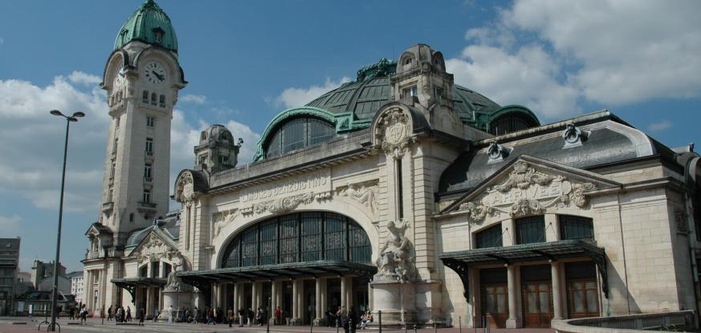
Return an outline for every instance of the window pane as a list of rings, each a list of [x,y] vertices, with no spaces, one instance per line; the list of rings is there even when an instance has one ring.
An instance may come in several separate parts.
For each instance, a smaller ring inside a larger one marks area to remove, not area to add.
[[[525,244],[532,243],[545,242],[544,216],[534,216],[516,220],[517,238],[518,244]]]
[[[577,239],[588,239],[593,240],[594,238],[593,223],[592,219],[584,217],[566,215],[559,216],[561,236],[562,240]]]
[[[486,230],[476,233],[476,248],[480,248],[499,247],[503,246],[502,234],[501,225],[499,224]]]
[[[293,151],[301,148],[305,146],[306,130],[306,123],[305,119],[297,119],[291,121],[283,127],[283,131],[282,152],[285,153]]]

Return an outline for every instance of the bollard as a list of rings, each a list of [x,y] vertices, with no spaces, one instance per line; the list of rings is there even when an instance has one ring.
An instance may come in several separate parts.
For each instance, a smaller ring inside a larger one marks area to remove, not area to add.
[[[434,332],[437,332],[437,323],[435,320],[433,324],[434,328]]]
[[[404,327],[404,333],[407,333],[407,325],[405,322]]]
[[[314,332],[313,331],[313,319],[310,319],[310,333]]]
[[[458,319],[459,325],[459,333],[462,333],[462,325],[461,318],[459,315]]]
[[[415,324],[413,325],[414,333],[417,333],[417,325]]]
[[[379,333],[382,333],[382,314],[381,310],[379,311],[378,312],[378,319]]]

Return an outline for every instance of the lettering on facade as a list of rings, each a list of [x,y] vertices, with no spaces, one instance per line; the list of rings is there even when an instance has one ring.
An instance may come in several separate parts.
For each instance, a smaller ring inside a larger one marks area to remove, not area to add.
[[[286,180],[280,183],[275,182],[268,185],[258,187],[249,191],[245,191],[240,197],[240,203],[260,201],[268,199],[296,194],[315,192],[323,192],[330,191],[330,175],[328,171],[326,172],[320,172],[301,177]]]
[[[570,206],[572,204],[580,208],[585,208],[589,202],[585,192],[593,190],[597,187],[591,183],[574,183],[559,175],[549,175],[536,170],[526,162],[520,161],[514,164],[514,169],[504,182],[487,189],[483,195],[477,200],[461,204],[459,210],[468,212],[468,221],[479,223],[483,221],[487,215],[498,216],[503,212],[512,216],[522,216],[532,214],[541,214],[551,207],[561,208]]]

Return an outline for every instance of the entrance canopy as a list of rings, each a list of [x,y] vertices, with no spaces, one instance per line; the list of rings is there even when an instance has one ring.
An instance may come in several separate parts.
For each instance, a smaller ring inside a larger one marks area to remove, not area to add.
[[[593,242],[585,240],[562,240],[560,241],[523,244],[501,247],[480,248],[471,250],[443,253],[438,256],[444,264],[455,271],[460,277],[465,288],[464,296],[469,300],[469,284],[468,267],[472,266],[501,263],[507,265],[523,262],[536,261],[556,261],[560,259],[578,257],[589,257],[596,263],[601,279],[602,290],[608,299],[608,283],[604,249],[597,247]]]
[[[163,278],[138,277],[139,278],[130,278],[112,279],[111,282],[115,284],[117,287],[125,289],[131,294],[133,304],[135,297],[135,292],[137,287],[156,287],[163,288],[167,283],[167,279]]]
[[[322,261],[300,262],[282,264],[223,268],[211,270],[178,272],[177,275],[183,282],[195,286],[201,290],[206,294],[210,293],[211,283],[222,282],[252,281],[259,280],[290,279],[305,277],[340,276],[349,274],[363,276],[373,276],[377,271],[377,266],[341,261],[320,260]]]

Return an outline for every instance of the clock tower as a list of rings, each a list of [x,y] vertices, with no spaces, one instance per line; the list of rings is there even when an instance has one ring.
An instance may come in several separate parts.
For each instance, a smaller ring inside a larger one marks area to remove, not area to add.
[[[169,17],[153,0],[147,0],[126,21],[117,34],[113,50],[107,60],[101,86],[107,93],[110,120],[107,141],[102,195],[98,221],[92,224],[86,234],[91,242],[85,261],[86,301],[89,309],[102,309],[122,302],[121,290],[111,283],[112,279],[124,277],[122,257],[129,254],[124,251],[129,234],[153,225],[155,219],[165,217],[169,208],[170,134],[173,109],[177,101],[179,90],[186,86],[183,71],[179,64],[177,39]]]

